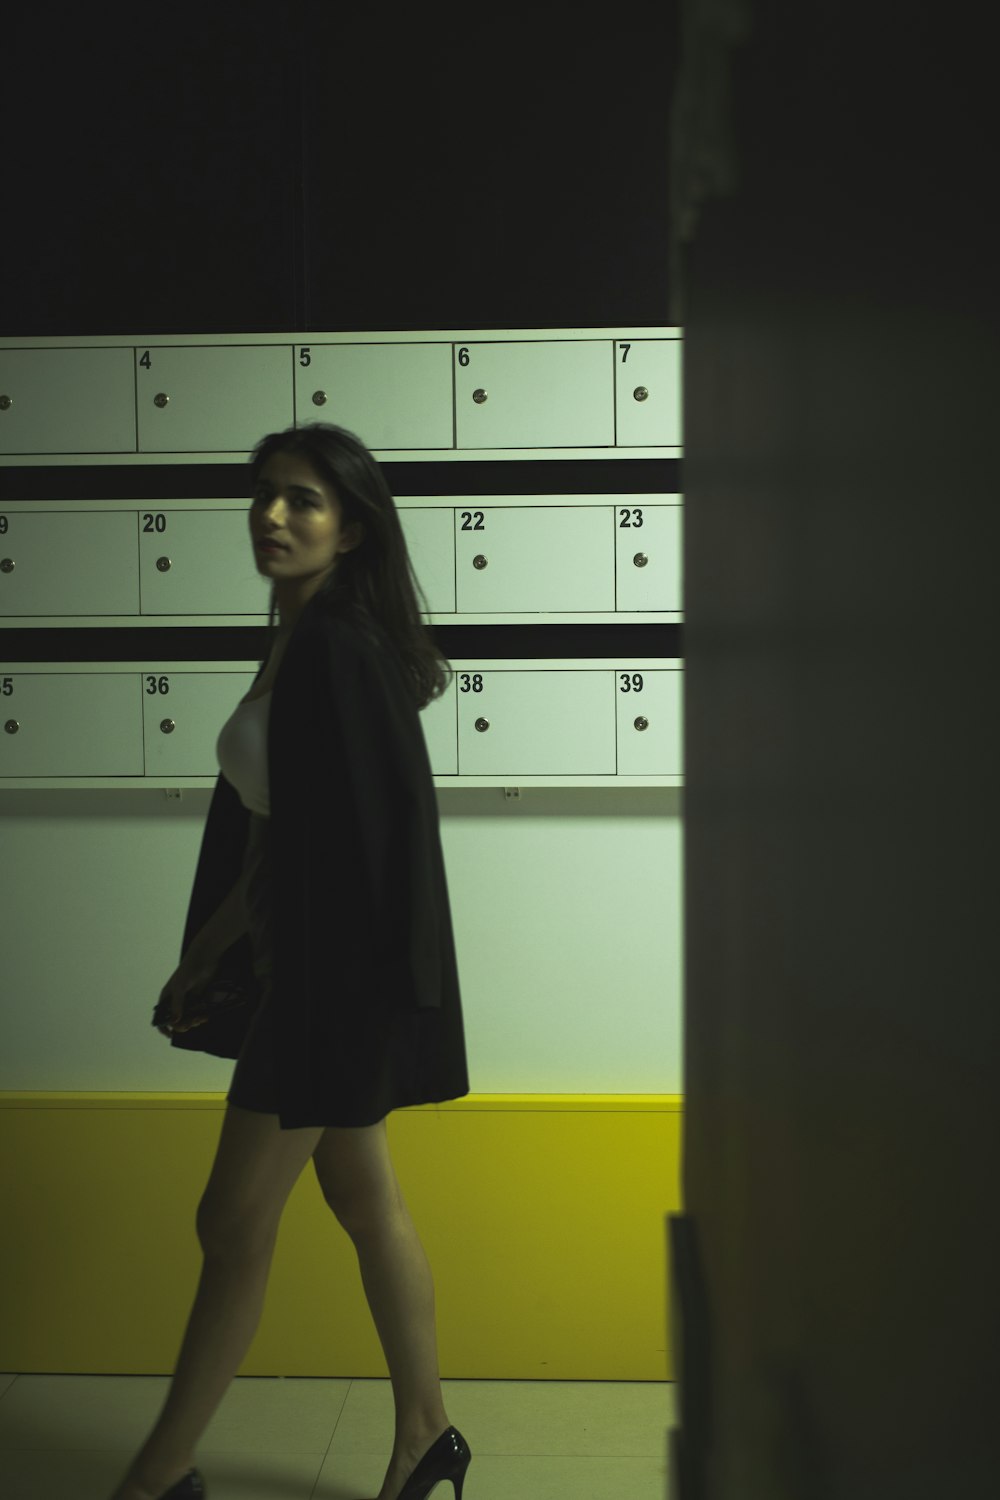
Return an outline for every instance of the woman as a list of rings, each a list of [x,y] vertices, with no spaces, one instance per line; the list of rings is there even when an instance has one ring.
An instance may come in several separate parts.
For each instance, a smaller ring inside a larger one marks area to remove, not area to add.
[[[248,520],[257,568],[272,581],[269,652],[253,686],[218,736],[220,772],[206,822],[178,967],[162,992],[153,1020],[174,1045],[238,1058],[214,1166],[196,1218],[205,1264],[165,1408],[112,1500],[194,1500],[206,1491],[192,1459],[195,1446],[246,1354],[258,1323],[281,1213],[293,1186],[311,1157],[325,1198],[356,1245],[365,1291],[389,1368],[395,1405],[395,1442],[378,1500],[420,1500],[446,1478],[460,1500],[470,1450],[446,1416],[439,1383],[432,1275],[388,1157],[385,1118],[392,1108],[459,1097],[469,1092],[460,1001],[434,787],[418,712],[447,685],[446,665],[420,618],[417,593],[395,505],[376,461],[352,434],[318,423],[267,436],[251,455],[253,498]]]

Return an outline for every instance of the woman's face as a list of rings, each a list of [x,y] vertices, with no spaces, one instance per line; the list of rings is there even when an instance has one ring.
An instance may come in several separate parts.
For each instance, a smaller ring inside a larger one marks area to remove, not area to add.
[[[280,452],[272,455],[260,470],[249,514],[249,525],[258,570],[274,582],[279,592],[295,596],[300,604],[317,589],[335,565],[338,555],[356,547],[363,537],[363,527],[357,522],[344,528],[341,502],[332,486],[322,478],[304,456]],[[277,545],[272,549],[262,545],[270,540]]]

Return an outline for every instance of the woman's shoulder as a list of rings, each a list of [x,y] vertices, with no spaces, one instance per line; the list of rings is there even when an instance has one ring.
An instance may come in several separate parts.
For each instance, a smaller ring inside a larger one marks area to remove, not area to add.
[[[389,648],[390,644],[383,628],[362,606],[348,603],[332,607],[319,605],[301,618],[302,635],[329,643],[346,651],[367,654]]]
[[[397,687],[402,685],[401,666],[388,634],[376,619],[360,605],[342,604],[334,608],[310,608],[308,617],[304,614],[296,630],[300,635],[300,650],[312,659],[333,679],[348,679],[361,670]]]
[[[341,713],[349,704],[348,717],[356,737],[375,729],[382,745],[389,731],[395,744],[406,745],[422,735],[414,694],[404,666],[385,629],[361,608],[311,611],[309,617],[301,616],[295,632],[301,632],[294,654],[296,659],[288,677],[288,694],[304,699],[342,704]]]

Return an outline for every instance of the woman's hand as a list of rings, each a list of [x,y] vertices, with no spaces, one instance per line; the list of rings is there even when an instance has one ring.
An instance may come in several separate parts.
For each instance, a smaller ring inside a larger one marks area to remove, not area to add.
[[[186,1003],[209,984],[214,975],[218,960],[215,956],[209,958],[189,950],[162,990],[159,1003],[169,1005],[169,1019],[158,1027],[162,1035],[170,1035],[176,1032],[184,1032],[206,1020],[204,1016],[185,1019],[184,1012]]]

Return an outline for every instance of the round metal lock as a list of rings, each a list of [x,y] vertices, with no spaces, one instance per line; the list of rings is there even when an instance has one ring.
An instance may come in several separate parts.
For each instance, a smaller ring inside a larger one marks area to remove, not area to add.
[[[169,734],[173,732],[176,726],[174,721],[168,718],[160,721],[160,729],[162,733]]]
[[[5,722],[4,728],[6,733],[11,734],[17,733],[19,729],[19,724],[17,720],[13,719],[10,719]]]
[[[161,409],[166,407],[170,399],[168,394],[164,393],[159,393],[154,396],[154,404]]]
[[[636,730],[643,731],[648,728],[648,719],[641,716],[635,719],[634,726]]]
[[[473,393],[473,401],[477,404],[482,404],[486,402],[488,394],[486,390],[482,388],[477,388]]]
[[[478,570],[485,569],[488,565],[488,560],[484,555],[480,554],[473,559],[473,566]]]
[[[648,562],[648,558],[646,554],[640,552],[634,556],[633,561],[635,566],[639,568],[645,567]]]
[[[11,573],[15,567],[15,561],[11,558],[4,557],[0,562],[0,572],[7,574]]]
[[[326,404],[327,400],[327,392],[320,390],[318,390],[313,393],[312,400],[313,404],[320,407]]]
[[[644,402],[648,397],[649,393],[647,388],[643,386],[638,386],[633,393],[634,399],[638,402]]]
[[[490,725],[488,720],[484,718],[478,718],[475,722],[475,729],[480,733],[485,732],[489,729]]]
[[[12,404],[12,398],[6,394],[2,394],[0,397],[0,410],[8,410]]]
[[[162,556],[156,560],[156,569],[163,572],[169,571],[171,567],[171,561],[167,556]]]

